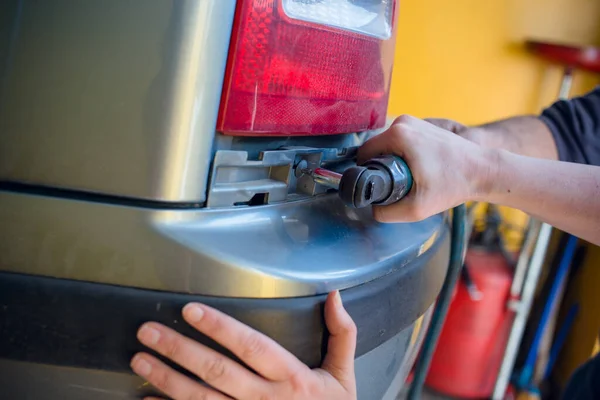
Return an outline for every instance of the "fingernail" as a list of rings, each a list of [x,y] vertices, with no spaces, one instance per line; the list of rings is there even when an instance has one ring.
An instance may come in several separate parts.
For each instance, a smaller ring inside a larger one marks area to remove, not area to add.
[[[342,301],[340,293],[338,290],[336,290],[334,296],[334,305],[339,308],[340,307],[342,307]]]
[[[160,338],[160,332],[157,330],[147,325],[143,325],[139,331],[138,336],[139,340],[144,344],[149,345],[153,345],[157,344]]]
[[[202,308],[198,305],[196,304],[189,304],[185,306],[183,311],[185,316],[188,321],[192,323],[196,323],[200,321],[203,317],[204,316],[204,312]]]
[[[143,376],[147,376],[151,373],[152,369],[152,368],[151,364],[138,355],[136,355],[133,359],[131,365],[133,370],[138,374]]]

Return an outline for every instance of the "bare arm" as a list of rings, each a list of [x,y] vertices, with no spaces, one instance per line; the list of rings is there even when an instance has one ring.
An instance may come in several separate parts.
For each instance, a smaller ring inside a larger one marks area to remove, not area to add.
[[[504,205],[522,210],[555,227],[596,244],[600,244],[600,167],[525,157],[500,150],[491,150],[484,159],[492,173],[474,180],[483,183],[475,200]]]
[[[567,100],[558,101],[547,108],[538,116],[523,116],[511,118],[475,127],[467,127],[454,121],[443,119],[433,119],[427,120],[435,125],[455,133],[484,147],[502,149],[525,156],[592,165],[600,165],[600,86],[584,95]]]
[[[468,127],[451,120],[443,119],[428,119],[427,121],[444,129],[449,130],[463,137],[484,147],[502,149],[526,156],[554,160],[558,159],[557,148],[553,137],[547,125],[535,116],[518,116],[478,126]]]

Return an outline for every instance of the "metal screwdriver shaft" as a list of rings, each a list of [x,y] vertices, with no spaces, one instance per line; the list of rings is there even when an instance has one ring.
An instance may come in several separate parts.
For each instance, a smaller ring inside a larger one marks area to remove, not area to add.
[[[321,168],[311,169],[306,168],[301,170],[302,174],[305,174],[311,176],[313,180],[317,183],[330,188],[334,189],[339,190],[341,180],[343,175],[326,169]]]

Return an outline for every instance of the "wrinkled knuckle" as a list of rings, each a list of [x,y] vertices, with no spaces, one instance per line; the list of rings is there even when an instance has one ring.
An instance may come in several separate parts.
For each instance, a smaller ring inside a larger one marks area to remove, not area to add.
[[[169,337],[164,340],[163,344],[165,351],[165,356],[170,359],[174,359],[178,358],[181,353],[181,341],[177,338]]]
[[[207,392],[203,391],[195,391],[191,393],[187,399],[188,400],[209,400],[209,396]]]
[[[343,328],[344,330],[347,334],[355,337],[356,336],[358,332],[357,327],[355,323],[352,319],[349,319],[345,324]]]
[[[211,382],[216,381],[222,379],[225,375],[227,369],[223,357],[215,357],[206,362],[205,369],[205,377],[204,377],[206,381]]]
[[[403,149],[406,147],[406,143],[413,139],[411,135],[410,128],[405,125],[395,125],[390,131],[390,136],[389,140],[390,140],[391,147],[397,150],[399,149]]]
[[[306,384],[305,387],[306,392],[306,397],[311,399],[320,398],[322,395],[322,387],[321,385],[318,381],[312,380]]]
[[[311,398],[309,399],[321,398],[322,394],[322,385],[317,381],[312,379],[305,382],[300,388],[302,390],[297,393],[303,398]]]
[[[217,315],[207,315],[202,321],[203,326],[203,330],[207,334],[214,336],[218,336],[223,330],[223,321],[221,317]]]
[[[405,114],[403,114],[396,118],[393,123],[394,125],[398,124],[402,124],[411,122],[413,119],[413,117],[409,115]]]
[[[289,379],[289,383],[295,398],[306,398],[308,399],[323,398],[323,390],[325,385],[325,381],[319,378],[320,374],[315,375],[308,370],[298,369]]]
[[[436,118],[427,118],[423,120],[435,126],[447,129],[445,128],[451,125],[451,121],[446,119]]]
[[[291,376],[289,381],[292,387],[293,393],[299,397],[304,397],[311,394],[312,388],[308,379],[306,375],[303,371],[298,371]]]
[[[260,394],[257,400],[275,400],[276,398],[274,394],[273,393],[265,392],[261,394]]]
[[[401,124],[395,124],[389,131],[393,138],[403,138],[406,134],[406,130],[405,125]]]
[[[155,387],[161,391],[166,393],[171,392],[172,386],[173,385],[171,375],[166,371],[162,371],[160,372],[156,372],[151,375],[148,379]]]
[[[243,359],[255,359],[265,353],[266,349],[265,350],[266,344],[262,337],[258,333],[254,332],[244,337],[242,344],[243,352]]]

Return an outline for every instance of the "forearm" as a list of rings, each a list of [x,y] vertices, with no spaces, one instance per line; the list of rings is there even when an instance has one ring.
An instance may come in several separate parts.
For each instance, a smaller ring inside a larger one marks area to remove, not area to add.
[[[525,157],[504,151],[492,150],[486,157],[490,166],[487,170],[485,179],[480,180],[486,184],[475,200],[504,205],[522,210],[558,228],[595,244],[600,244],[600,167],[591,166]]]
[[[538,118],[534,116],[519,116],[467,129],[460,135],[467,139],[477,143],[485,147],[502,149],[525,156],[557,160],[558,156],[556,145],[553,137],[547,126]]]

